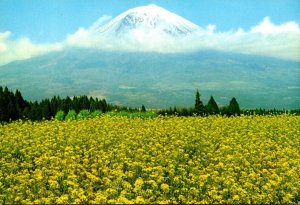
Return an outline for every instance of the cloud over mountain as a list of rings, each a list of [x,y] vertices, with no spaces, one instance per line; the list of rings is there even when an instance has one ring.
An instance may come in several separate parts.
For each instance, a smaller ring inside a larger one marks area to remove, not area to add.
[[[55,51],[58,51],[63,49],[63,44],[61,43],[43,44],[36,44],[32,42],[29,38],[24,37],[16,40],[10,40],[11,34],[12,33],[7,31],[7,32],[0,33],[0,65],[1,65],[17,60],[22,60],[30,58],[36,56],[44,54]]]
[[[10,40],[11,32],[0,33],[0,65],[16,60],[29,58],[38,55],[68,47],[75,47],[94,48],[107,50],[140,51],[151,51],[164,53],[185,52],[204,50],[212,50],[269,56],[284,59],[295,60],[300,61],[300,29],[299,24],[293,21],[287,22],[280,24],[274,24],[269,17],[265,17],[261,22],[247,30],[240,28],[236,30],[226,31],[218,31],[217,26],[212,24],[205,27],[201,27],[175,14],[154,5],[150,5],[145,7],[138,7],[127,11],[112,19],[110,16],[103,16],[88,28],[79,28],[74,34],[69,34],[63,42],[52,44],[36,44],[31,42],[29,38],[25,38],[14,40]]]

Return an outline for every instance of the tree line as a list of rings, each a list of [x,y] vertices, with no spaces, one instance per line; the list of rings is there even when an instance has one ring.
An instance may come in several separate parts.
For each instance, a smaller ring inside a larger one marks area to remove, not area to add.
[[[214,96],[211,96],[207,104],[208,105],[204,105],[200,98],[200,94],[198,90],[197,89],[195,96],[195,103],[194,107],[190,108],[178,108],[176,107],[158,111],[159,114],[166,115],[172,115],[187,116],[198,115],[202,116],[218,114],[230,116],[235,115],[240,115],[242,112],[238,103],[235,97],[233,97],[230,101],[228,106],[219,107],[213,97]]]
[[[75,96],[71,98],[70,97],[62,98],[55,96],[50,99],[44,99],[40,102],[36,101],[32,102],[30,101],[26,101],[19,90],[16,90],[15,93],[11,91],[6,87],[4,88],[0,86],[0,122],[8,122],[12,120],[23,119],[28,119],[33,121],[45,119],[48,120],[55,116],[58,111],[64,111],[66,114],[69,110],[73,110],[78,113],[82,110],[87,109],[91,111],[99,110],[104,113],[113,109],[115,107],[107,103],[105,99],[101,99],[90,97],[85,96],[85,95],[78,97]]]
[[[85,95],[78,97],[75,96],[71,98],[70,97],[60,98],[59,96],[55,96],[50,99],[44,99],[40,102],[36,101],[28,101],[23,98],[21,93],[18,89],[14,92],[10,91],[7,87],[4,88],[0,86],[0,122],[7,122],[20,119],[33,121],[46,119],[47,120],[52,118],[60,111],[67,113],[71,110],[77,114],[82,110],[87,110],[90,112],[98,111],[103,113],[111,111],[125,111],[130,113],[139,112],[146,112],[146,108],[143,104],[141,108],[134,108],[114,105],[107,103],[105,99],[101,99],[90,97]],[[190,116],[197,115],[204,116],[217,114],[230,116],[243,114],[248,115],[256,114],[260,115],[273,114],[279,114],[286,113],[287,111],[274,109],[270,110],[260,109],[240,109],[238,102],[234,97],[231,99],[228,106],[219,107],[213,97],[212,95],[205,106],[201,100],[199,91],[197,89],[195,96],[195,102],[194,107],[186,108],[177,108],[177,107],[166,109],[161,109],[155,112],[159,113],[157,114],[166,115]],[[288,111],[293,114],[300,114],[300,109]]]
[[[240,107],[238,103],[236,98],[234,97],[230,100],[228,105],[226,106],[219,107],[213,97],[212,95],[206,105],[201,101],[199,92],[197,89],[195,96],[195,103],[194,107],[186,108],[187,107],[179,108],[175,107],[171,107],[168,109],[162,109],[158,111],[158,114],[165,115],[191,116],[196,115],[194,114],[203,116],[219,114],[220,115],[231,116],[238,115],[238,116],[242,114],[245,115],[271,115],[269,114],[275,115],[287,113],[291,114],[300,115],[300,109],[296,109],[288,111],[286,110],[271,109],[269,110],[258,108],[260,109],[240,109]]]

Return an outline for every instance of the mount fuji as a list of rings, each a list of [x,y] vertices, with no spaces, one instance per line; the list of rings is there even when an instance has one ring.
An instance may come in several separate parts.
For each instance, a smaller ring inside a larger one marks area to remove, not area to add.
[[[189,42],[198,35],[206,32],[203,28],[174,13],[153,4],[147,6],[143,6],[127,10],[109,21],[106,18],[106,21],[101,18],[88,29],[80,29],[74,34],[68,36],[68,43],[73,46],[82,47],[90,47],[109,50],[135,51],[169,53],[181,52],[182,51],[193,50],[194,44]]]
[[[176,37],[185,36],[190,34],[200,29],[200,27],[177,15],[153,4],[150,5],[134,8],[127,11],[123,13],[116,17],[111,21],[104,26],[99,28],[95,28],[95,32],[102,35],[117,36],[136,36],[144,34],[149,34],[157,36],[160,35],[166,35],[172,37]]]
[[[7,86],[11,89],[19,89],[27,100],[39,100],[57,95],[62,97],[69,96],[87,95],[102,98],[106,98],[109,102],[122,105],[139,107],[143,104],[148,108],[164,108],[172,106],[193,106],[195,90],[200,89],[201,98],[205,104],[212,94],[219,105],[227,105],[231,97],[236,97],[242,108],[281,108],[292,109],[299,108],[300,100],[300,84],[299,80],[300,72],[300,65],[298,61],[282,60],[275,58],[222,52],[214,50],[198,50],[186,52],[172,52],[177,49],[171,46],[174,41],[184,46],[185,39],[193,39],[198,42],[202,39],[194,39],[194,34],[203,32],[202,28],[175,14],[155,5],[149,5],[128,10],[113,19],[105,24],[91,26],[85,38],[96,41],[91,41],[93,45],[101,45],[101,50],[97,46],[81,47],[76,44],[68,46],[63,50],[49,53],[25,60],[15,61],[0,67],[0,85]],[[160,52],[159,47],[167,48],[168,52]],[[81,40],[74,38],[75,43]]]

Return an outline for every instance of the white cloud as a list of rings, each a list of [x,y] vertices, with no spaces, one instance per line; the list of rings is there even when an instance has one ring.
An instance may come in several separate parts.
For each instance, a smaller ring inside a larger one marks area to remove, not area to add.
[[[101,41],[95,33],[97,33],[97,29],[104,25],[108,20],[112,19],[112,17],[110,16],[105,15],[101,17],[95,22],[87,29],[80,27],[75,33],[71,34],[68,35],[66,39],[65,44],[69,46],[89,47],[93,47],[95,48],[99,47],[97,46],[100,40]]]
[[[137,30],[128,36],[120,38],[114,36],[99,34],[99,28],[112,17],[108,16],[103,16],[88,28],[79,28],[75,33],[67,35],[66,40],[63,42],[52,44],[34,44],[27,38],[23,38],[15,40],[10,40],[11,32],[6,32],[0,33],[0,65],[16,60],[20,60],[43,54],[48,52],[60,50],[66,47],[75,47],[95,48],[107,50],[140,51],[154,51],[163,53],[192,51],[209,49],[227,52],[234,52],[246,54],[262,55],[284,59],[288,59],[300,61],[300,29],[299,24],[293,21],[277,24],[272,23],[269,17],[265,17],[262,21],[248,30],[241,28],[234,31],[218,32],[216,25],[209,24],[206,28],[199,29],[199,32],[181,39],[174,39],[169,36],[163,34],[156,30],[146,32]]]
[[[7,51],[8,50],[8,46],[6,45],[4,41],[9,37],[10,33],[11,32],[3,32],[5,33],[0,33],[0,53],[3,53]]]
[[[216,29],[216,25],[209,24],[206,29],[208,34],[213,34],[214,33]]]
[[[289,22],[279,25],[274,25],[271,21],[269,17],[265,17],[261,23],[260,21],[260,24],[256,26],[251,28],[251,33],[255,33],[270,34],[276,34],[294,32],[298,32],[299,34],[300,30],[298,24],[294,22]]]
[[[235,32],[229,33],[215,33],[216,37],[218,35],[222,36],[227,41],[220,41],[216,43],[219,44],[221,50],[228,51],[238,52],[248,54],[263,55],[267,56],[300,61],[300,29],[299,25],[295,22],[288,22],[278,25],[273,24],[270,20],[269,17],[265,17],[263,21],[256,26],[252,27],[250,31],[245,31],[241,29]]]
[[[145,51],[168,52],[180,52],[211,49],[227,52],[236,52],[246,54],[263,55],[273,57],[300,61],[300,28],[298,24],[292,21],[277,25],[271,22],[270,17],[265,17],[262,21],[247,31],[241,28],[237,29],[236,31],[218,32],[216,25],[210,24],[205,28],[200,29],[198,33],[181,39],[173,39],[166,35],[159,33],[155,30],[145,32],[141,30],[136,30],[129,36],[117,39],[115,37],[99,35],[95,29],[98,25],[95,24],[86,30],[82,28],[72,35],[69,35],[67,42],[69,45],[73,45],[81,47],[90,47],[103,49],[116,50]]]
[[[66,40],[67,44],[71,46],[75,46],[90,47],[93,45],[93,42],[90,40],[94,37],[92,37],[90,32],[84,28],[80,27],[74,34],[68,36]]]
[[[62,49],[62,45],[58,43],[50,44],[35,44],[31,42],[28,38],[22,38],[15,40],[10,40],[11,33],[9,32],[2,32],[4,33],[0,33],[0,65],[2,65],[10,62],[16,60],[22,60],[30,58],[36,56],[44,54],[49,52],[61,50]]]

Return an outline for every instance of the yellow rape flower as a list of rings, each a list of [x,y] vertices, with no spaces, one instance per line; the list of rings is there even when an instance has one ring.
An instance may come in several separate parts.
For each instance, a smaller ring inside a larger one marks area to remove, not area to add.
[[[169,185],[165,183],[162,183],[164,184],[160,184],[162,185],[160,186],[162,190],[164,193],[168,193],[169,191]]]

